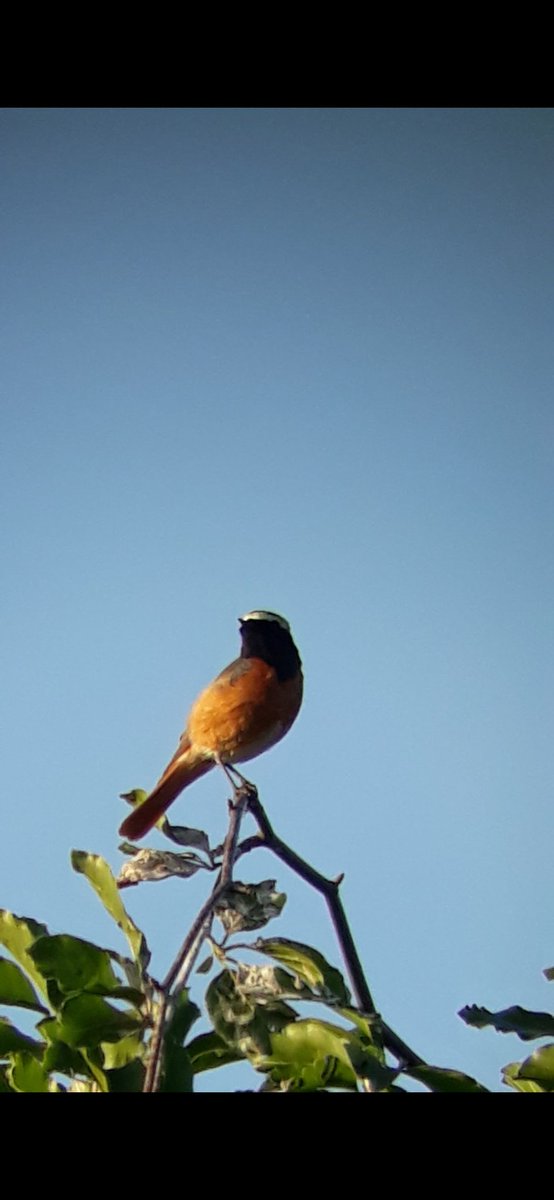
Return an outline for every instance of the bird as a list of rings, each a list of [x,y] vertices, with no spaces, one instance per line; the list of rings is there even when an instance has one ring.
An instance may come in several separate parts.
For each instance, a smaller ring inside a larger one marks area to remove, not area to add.
[[[249,761],[272,747],[285,736],[299,713],[303,695],[302,663],[287,621],[276,613],[264,610],[253,610],[238,618],[241,641],[240,656],[232,662],[202,691],[192,705],[177,749],[158,782],[145,800],[126,817],[119,830],[120,835],[135,840],[142,838],[156,823],[183,790],[216,766],[223,767],[236,788],[229,771],[248,783],[233,765]]]

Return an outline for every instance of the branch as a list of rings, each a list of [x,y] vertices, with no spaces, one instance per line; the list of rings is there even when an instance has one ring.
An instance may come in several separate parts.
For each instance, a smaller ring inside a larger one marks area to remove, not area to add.
[[[158,1091],[160,1086],[165,1029],[174,999],[186,985],[203,942],[210,932],[215,907],[232,880],[234,864],[239,857],[253,849],[263,847],[270,850],[309,885],[322,894],[326,901],[349,977],[358,1008],[368,1016],[378,1016],[339,894],[342,875],[333,880],[323,875],[291,849],[275,832],[259,799],[257,791],[251,784],[235,790],[234,800],[229,802],[229,825],[223,846],[221,868],[212,892],[199,911],[171,967],[159,988],[160,1000],[151,1038],[149,1059],[143,1088],[144,1092]],[[382,1020],[380,1025],[384,1047],[397,1058],[400,1066],[424,1066],[424,1061]],[[258,825],[259,833],[238,844],[241,821],[246,809],[251,812]]]
[[[235,801],[229,801],[229,825],[223,846],[222,865],[212,892],[200,910],[180,949],[176,958],[161,986],[165,992],[169,992],[179,978],[179,991],[184,987],[191,970],[187,970],[184,979],[182,969],[197,940],[201,943],[206,935],[199,937],[203,927],[211,918],[215,907],[232,878],[233,867],[237,854],[237,845],[241,822],[248,797],[244,791],[237,792]]]
[[[236,789],[234,800],[229,801],[229,825],[224,843],[221,869],[212,892],[200,910],[180,949],[176,958],[160,987],[160,1000],[151,1038],[148,1064],[142,1092],[154,1092],[159,1090],[163,1053],[164,1035],[170,1008],[175,998],[185,987],[201,947],[211,928],[214,908],[232,880],[233,868],[237,853],[240,824],[251,795],[250,788]]]
[[[256,789],[251,789],[248,799],[248,807],[258,824],[260,833],[244,841],[238,848],[238,856],[252,849],[262,846],[270,850],[306,882],[323,895],[326,901],[345,963],[358,1007],[369,1016],[377,1015],[376,1010],[339,894],[343,874],[332,880],[324,876],[292,850],[275,832],[260,801]],[[405,1066],[424,1065],[424,1061],[385,1023],[381,1022],[383,1045]]]

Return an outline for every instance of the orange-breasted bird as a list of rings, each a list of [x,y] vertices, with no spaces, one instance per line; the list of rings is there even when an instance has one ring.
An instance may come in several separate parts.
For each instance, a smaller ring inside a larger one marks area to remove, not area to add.
[[[123,822],[119,831],[122,836],[135,840],[147,833],[183,789],[217,765],[232,770],[235,763],[242,763],[254,758],[277,743],[291,727],[300,709],[303,691],[302,664],[286,619],[272,612],[255,610],[239,618],[242,645],[240,655],[200,693],[192,707],[177,750],[152,792]]]

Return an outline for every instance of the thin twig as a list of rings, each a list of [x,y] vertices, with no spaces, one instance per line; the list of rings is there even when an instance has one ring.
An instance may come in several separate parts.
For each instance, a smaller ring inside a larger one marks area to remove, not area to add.
[[[160,996],[156,1018],[149,1047],[148,1059],[143,1088],[144,1094],[158,1091],[161,1070],[162,1056],[162,1040],[165,1027],[167,1010],[169,1002],[169,996],[162,992]]]
[[[247,787],[236,790],[234,799],[229,802],[229,825],[224,843],[221,869],[211,894],[200,910],[180,949],[176,958],[159,989],[160,999],[150,1042],[148,1063],[142,1092],[158,1092],[161,1075],[164,1035],[169,1013],[176,997],[185,987],[201,947],[211,928],[214,908],[232,880],[241,821],[252,793]]]
[[[220,877],[222,885],[228,885],[232,879],[233,868],[237,855],[237,844],[242,819],[252,797],[257,794],[251,786],[243,786],[235,791],[234,799],[229,802],[230,820],[227,834],[224,845]]]
[[[223,847],[222,864],[212,892],[200,910],[180,949],[176,958],[161,986],[164,991],[169,992],[180,975],[183,962],[189,955],[206,921],[211,915],[226,888],[232,880],[233,867],[237,854],[237,845],[240,826],[250,794],[242,790],[236,796],[235,800],[229,802],[229,825]],[[185,983],[180,979],[180,990]]]
[[[261,846],[269,849],[298,875],[323,895],[326,901],[349,976],[358,1007],[368,1015],[375,1017],[377,1013],[339,894],[339,889],[343,876],[331,880],[324,876],[298,855],[275,833],[256,792],[252,791],[249,797],[248,806],[259,827],[259,834],[244,841],[238,848],[237,857],[250,850]],[[424,1060],[419,1056],[387,1025],[381,1021],[383,1044],[404,1066],[424,1065]]]
[[[246,786],[236,790],[234,798],[229,804],[230,814],[229,825],[223,847],[221,867],[212,892],[200,910],[159,990],[160,1000],[150,1043],[150,1053],[143,1091],[158,1091],[160,1086],[165,1028],[176,995],[185,987],[203,942],[210,932],[215,907],[232,880],[234,863],[245,853],[260,847],[268,849],[325,898],[349,976],[357,1007],[369,1016],[378,1016],[339,894],[342,875],[333,880],[328,879],[293,851],[274,831],[254,787]],[[424,1062],[386,1023],[380,1022],[384,1047],[396,1057],[401,1066],[422,1066]],[[259,833],[238,843],[241,820],[247,808],[258,823]]]

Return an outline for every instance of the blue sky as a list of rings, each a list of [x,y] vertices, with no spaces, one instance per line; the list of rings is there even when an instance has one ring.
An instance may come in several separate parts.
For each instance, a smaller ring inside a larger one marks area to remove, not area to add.
[[[307,679],[303,711],[287,739],[249,768],[279,834],[323,872],[345,872],[343,897],[376,1002],[391,1026],[429,1062],[462,1068],[497,1089],[500,1067],[526,1050],[517,1040],[467,1029],[455,1014],[464,1005],[552,1007],[552,991],[540,971],[553,963],[552,904],[552,377],[554,123],[552,109],[19,109],[0,112],[2,301],[0,639],[4,681],[0,727],[6,819],[0,904],[110,946],[116,938],[96,899],[67,864],[72,846],[98,852],[118,868],[119,792],[153,785],[176,745],[190,701],[238,651],[237,615],[259,606],[281,612],[291,621]],[[204,893],[204,880],[146,886],[125,894],[129,909],[146,932],[162,975]],[[333,936],[320,900],[262,853],[248,862],[248,879],[276,876],[290,902],[271,932],[317,945],[338,963]],[[180,798],[173,819],[206,827],[216,842],[225,828],[225,782],[214,772]],[[249,1086],[241,1072],[204,1081],[205,1086]]]

